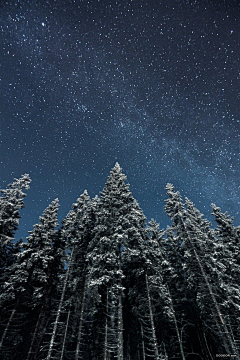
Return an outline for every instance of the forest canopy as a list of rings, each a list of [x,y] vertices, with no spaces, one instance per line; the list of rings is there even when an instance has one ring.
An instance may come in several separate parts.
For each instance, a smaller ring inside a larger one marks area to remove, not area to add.
[[[15,180],[1,191],[0,204],[0,358],[4,360],[48,360],[53,359],[64,360],[145,360],[152,359],[211,360],[221,355],[240,358],[240,257],[239,249],[240,227],[233,224],[233,218],[212,203],[215,228],[188,198],[183,199],[171,183],[166,185],[165,211],[172,223],[163,230],[155,220],[147,221],[143,211],[130,191],[130,186],[118,162],[111,171],[100,195],[91,199],[86,190],[80,195],[65,218],[60,223],[58,217],[59,200],[53,200],[39,218],[25,241],[16,239],[16,232],[19,226],[20,211],[24,206],[25,191],[30,188],[31,178],[26,174]]]

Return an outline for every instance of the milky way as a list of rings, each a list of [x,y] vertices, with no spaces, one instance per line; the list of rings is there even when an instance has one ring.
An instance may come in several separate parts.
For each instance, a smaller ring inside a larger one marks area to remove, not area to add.
[[[60,219],[67,213],[72,204],[86,187],[92,197],[102,189],[111,168],[118,161],[128,177],[133,194],[138,200],[148,219],[155,217],[163,227],[168,222],[163,212],[166,182],[172,182],[182,195],[190,198],[206,216],[210,217],[210,205],[212,201],[235,217],[236,226],[240,223],[239,207],[240,199],[240,161],[239,70],[240,8],[237,1],[185,1],[181,0],[149,1],[46,0],[42,1],[2,1],[0,7],[1,30],[0,47],[0,94],[1,188],[23,173],[29,173],[33,181],[25,203],[19,234],[25,236],[49,202],[58,196],[61,204]]]

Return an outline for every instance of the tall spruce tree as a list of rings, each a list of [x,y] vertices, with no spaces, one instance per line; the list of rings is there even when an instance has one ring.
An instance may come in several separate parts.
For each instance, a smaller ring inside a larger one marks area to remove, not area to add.
[[[19,221],[19,211],[23,206],[24,190],[29,188],[30,179],[27,174],[11,183],[8,189],[3,190],[0,199],[0,306],[1,313],[0,332],[0,357],[4,360],[32,359],[45,360],[133,360],[200,359],[213,360],[216,353],[240,356],[240,288],[239,284],[240,268],[239,241],[240,227],[233,226],[233,219],[213,204],[212,209],[217,225],[216,231],[187,197],[184,203],[179,193],[168,183],[165,210],[173,224],[160,232],[158,224],[152,219],[146,226],[146,217],[130,191],[121,168],[117,162],[109,176],[102,192],[91,201],[87,191],[80,196],[58,229],[57,216],[59,204],[57,199],[51,203],[40,218],[39,224],[35,225],[26,242],[13,240]]]
[[[16,305],[12,297],[4,298],[4,291],[3,287],[8,278],[11,265],[15,262],[18,255],[21,249],[22,241],[14,241],[14,236],[19,224],[20,214],[19,210],[25,207],[23,201],[26,194],[23,190],[28,190],[31,180],[28,174],[24,174],[19,179],[15,179],[13,183],[9,184],[7,189],[1,190],[2,195],[0,198],[0,297],[1,295],[0,304],[0,352],[7,349],[4,342],[9,331],[9,329],[16,311]],[[12,339],[15,339],[13,344],[18,342],[19,340],[17,336],[13,336]]]
[[[151,286],[153,301],[156,307],[155,312],[157,327],[158,342],[162,345],[162,350],[167,349],[164,353],[170,359],[179,354],[180,358],[185,359],[184,352],[183,352],[178,323],[176,317],[176,312],[174,308],[172,296],[169,289],[169,279],[175,276],[174,271],[168,258],[170,252],[169,249],[169,243],[166,237],[166,230],[159,230],[159,225],[155,220],[151,220],[147,227],[147,235],[146,252],[147,264],[150,272]],[[176,266],[175,260],[174,265]]]
[[[229,216],[227,212],[223,213],[220,208],[213,204],[212,205],[212,213],[217,224],[216,232],[217,240],[215,254],[216,270],[218,285],[219,302],[221,303],[221,312],[224,314],[229,332],[235,345],[236,352],[240,353],[240,287],[239,283],[240,271],[240,261],[239,248],[240,244],[238,228],[234,227],[233,221],[234,219]]]
[[[186,327],[191,328],[191,352],[201,353],[202,349],[199,345],[199,323],[197,303],[197,299],[203,295],[208,299],[208,303],[212,304],[209,315],[212,319],[210,328],[213,334],[215,331],[215,340],[218,335],[218,339],[215,343],[215,349],[213,345],[211,350],[217,352],[217,343],[221,342],[222,346],[222,351],[229,353],[234,352],[235,348],[223,317],[220,311],[220,307],[214,292],[215,287],[213,283],[210,270],[214,268],[211,263],[209,255],[210,248],[209,245],[211,243],[208,235],[201,215],[187,199],[188,211],[186,211],[185,207],[181,200],[179,193],[174,191],[174,188],[170,183],[167,187],[169,198],[166,204],[166,211],[173,221],[173,228],[175,235],[180,247],[183,258],[183,263],[184,276],[187,282],[186,293],[187,301],[184,308],[187,322]],[[211,357],[209,349],[205,352]],[[186,333],[187,337],[190,338],[190,333]],[[193,331],[195,329],[195,336]]]
[[[167,287],[164,283],[163,274],[163,266],[167,267],[169,265],[164,255],[163,248],[161,247],[164,234],[164,230],[160,232],[158,224],[153,220],[151,220],[146,229],[146,237],[144,243],[144,264],[143,266],[145,278],[145,282],[144,291],[140,292],[141,300],[143,307],[143,311],[145,308],[144,321],[142,325],[143,330],[146,328],[145,332],[148,331],[148,344],[147,346],[150,352],[149,355],[155,359],[168,359],[168,351],[165,349],[168,348],[168,341],[166,337],[167,333],[166,329],[172,316],[171,301],[170,294]],[[146,326],[149,322],[150,326]]]
[[[125,288],[124,307],[124,327],[126,332],[125,337],[125,341],[128,345],[125,351],[125,358],[135,359],[141,357],[146,358],[148,350],[147,345],[150,344],[150,352],[153,353],[158,351],[156,342],[152,338],[152,334],[156,335],[154,322],[150,320],[152,309],[151,305],[148,301],[147,294],[145,272],[144,266],[145,262],[144,253],[145,249],[146,233],[145,231],[146,219],[137,201],[134,199],[130,208],[124,224],[126,233],[127,239],[123,253],[123,270],[126,275],[123,283]],[[144,318],[147,318],[148,325],[145,327]],[[147,304],[147,309],[146,314],[143,303]],[[135,349],[140,349],[138,354]],[[144,300],[141,301],[143,295]]]
[[[2,195],[0,198],[0,287],[4,280],[3,278],[5,269],[13,263],[15,259],[16,247],[13,242],[15,233],[18,228],[20,216],[19,210],[23,208],[24,204],[23,200],[26,195],[23,190],[26,189],[27,191],[30,187],[29,185],[31,180],[28,174],[23,174],[19,179],[15,179],[13,183],[9,184],[7,189],[1,190]]]
[[[226,292],[221,290],[223,282],[218,274],[223,272],[224,265],[223,261],[220,257],[216,263],[216,257],[219,252],[219,247],[213,232],[208,221],[204,219],[202,214],[198,211],[192,202],[186,198],[187,212],[188,220],[187,218],[186,227],[188,234],[188,238],[190,251],[186,252],[187,256],[186,263],[189,271],[188,276],[188,282],[195,282],[194,286],[197,291],[197,303],[201,310],[202,314],[201,318],[202,322],[202,327],[199,333],[201,335],[207,332],[206,338],[211,338],[211,345],[207,346],[208,350],[216,340],[216,331],[222,342],[224,347],[222,351],[227,351],[230,353],[238,354],[234,338],[230,332],[227,323],[227,316],[224,314],[222,305],[223,299],[229,299]],[[200,276],[196,277],[196,270],[192,268],[198,266],[200,272]],[[207,330],[206,323],[212,329],[212,333]],[[202,348],[203,341],[208,342],[204,338],[200,344]],[[230,281],[226,287],[230,288]],[[220,346],[216,341],[216,348]],[[194,259],[190,259],[192,253]],[[221,250],[222,256],[225,253]],[[205,316],[202,315],[205,310]],[[196,265],[193,264],[196,260]],[[214,354],[214,350],[211,352]]]
[[[190,290],[194,296],[194,302],[192,306],[194,316],[193,321],[197,330],[197,338],[195,348],[197,348],[197,343],[205,358],[211,358],[219,347],[219,339],[217,339],[216,332],[221,336],[222,331],[218,316],[219,306],[218,300],[216,296],[217,292],[216,264],[214,260],[215,246],[216,239],[214,235],[214,231],[211,228],[211,223],[204,218],[204,217],[190,200],[186,197],[185,201],[186,207],[186,212],[185,227],[187,236],[181,246],[183,250],[185,262],[185,269],[188,285]]]
[[[165,210],[166,214],[171,218],[172,222],[171,227],[167,227],[166,234],[166,240],[165,244],[167,259],[171,267],[164,272],[165,280],[171,295],[172,303],[171,302],[174,318],[174,322],[177,338],[172,335],[170,346],[172,354],[175,349],[176,354],[179,354],[180,359],[185,359],[188,348],[187,346],[190,342],[188,338],[188,328],[189,318],[188,313],[192,303],[191,296],[188,296],[188,291],[186,278],[184,268],[184,262],[185,262],[181,244],[185,235],[185,231],[182,220],[184,216],[184,205],[179,191],[175,192],[172,184],[167,184],[166,188],[168,197],[166,201]]]
[[[77,200],[77,202],[73,204],[72,209],[63,221],[62,231],[67,240],[70,253],[67,270],[63,282],[63,287],[62,294],[56,318],[47,359],[51,359],[51,353],[55,342],[61,353],[61,358],[83,359],[88,357],[85,343],[86,335],[85,333],[88,302],[87,285],[87,263],[86,258],[88,246],[91,236],[92,229],[94,222],[94,212],[91,200],[86,190]],[[59,320],[64,324],[62,327],[62,337],[58,335],[58,342],[54,339],[56,335],[57,327]],[[61,345],[59,348],[59,339]]]
[[[49,318],[57,290],[59,279],[59,272],[63,267],[64,251],[64,247],[60,247],[59,235],[57,229],[57,215],[59,204],[57,198],[47,207],[40,219],[39,224],[35,225],[28,238],[26,243],[22,243],[22,251],[17,255],[17,260],[10,268],[8,278],[4,286],[4,290],[1,296],[4,306],[5,300],[10,298],[15,300],[15,313],[11,321],[14,329],[15,317],[23,314],[25,320],[18,327],[18,336],[20,340],[12,349],[15,357],[20,358],[34,359],[38,357],[44,334],[48,325]],[[8,338],[11,339],[11,326],[9,326],[9,330]]]
[[[105,186],[101,194],[101,200],[96,213],[96,222],[93,231],[93,238],[89,246],[88,253],[90,288],[97,290],[98,296],[95,302],[95,311],[93,320],[94,326],[92,335],[95,339],[95,343],[92,346],[92,351],[91,358],[94,359],[101,357],[105,360],[115,357],[119,360],[123,360],[123,323],[122,304],[124,287],[122,283],[124,276],[122,268],[122,252],[126,244],[127,237],[126,232],[127,222],[126,217],[133,202],[133,197],[129,189],[129,185],[125,184],[126,178],[121,169],[118,162],[111,171]]]

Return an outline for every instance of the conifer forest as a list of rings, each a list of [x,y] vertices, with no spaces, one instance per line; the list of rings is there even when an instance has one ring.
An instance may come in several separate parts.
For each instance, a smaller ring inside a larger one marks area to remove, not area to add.
[[[0,204],[0,359],[5,360],[165,360],[211,360],[222,357],[240,359],[240,261],[239,244],[240,226],[234,226],[233,219],[216,205],[212,204],[213,226],[200,212],[188,198],[183,199],[171,183],[166,185],[165,210],[171,225],[161,230],[156,220],[147,221],[143,211],[134,197],[120,166],[116,162],[100,195],[91,199],[85,189],[64,219],[58,219],[59,200],[53,200],[39,218],[39,223],[34,225],[27,238],[19,241],[15,236],[20,220],[20,211],[24,206],[24,200],[31,181],[27,173],[1,191]]]

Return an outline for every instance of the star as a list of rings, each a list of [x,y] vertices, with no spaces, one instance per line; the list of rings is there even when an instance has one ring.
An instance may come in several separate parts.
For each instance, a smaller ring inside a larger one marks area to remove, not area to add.
[[[84,188],[93,197],[101,191],[112,168],[117,160],[127,175],[132,191],[148,219],[155,218],[164,228],[168,220],[164,214],[165,186],[168,181],[194,202],[205,215],[211,219],[210,206],[212,202],[235,217],[236,224],[240,222],[239,207],[240,190],[239,119],[239,51],[237,35],[239,31],[239,8],[235,4],[203,4],[196,2],[175,1],[143,3],[97,1],[64,1],[58,2],[6,2],[1,7],[1,39],[0,68],[1,94],[0,100],[1,118],[0,157],[2,189],[20,174],[29,173],[32,179],[31,188],[26,198],[18,235],[25,237],[49,202],[59,196],[60,206],[59,219],[63,218]]]

